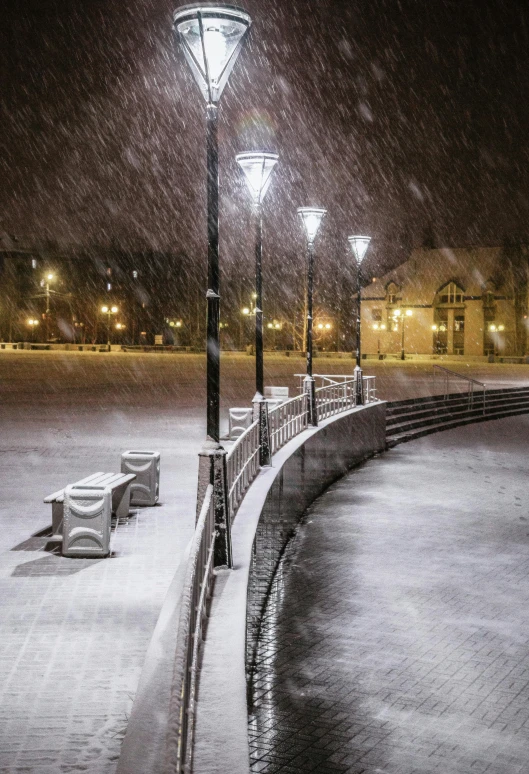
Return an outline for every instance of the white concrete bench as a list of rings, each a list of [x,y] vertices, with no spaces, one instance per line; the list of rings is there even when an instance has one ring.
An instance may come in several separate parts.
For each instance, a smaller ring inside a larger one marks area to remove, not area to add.
[[[130,484],[136,478],[136,474],[111,473],[97,472],[71,485],[75,489],[80,489],[93,487],[100,488],[109,488],[112,493],[112,511],[119,518],[128,516],[130,505]],[[62,529],[64,510],[64,497],[65,489],[61,489],[44,498],[44,503],[52,503],[52,540],[62,540]]]
[[[289,396],[289,388],[282,386],[265,386],[264,391],[264,395],[265,399],[281,400],[281,402],[288,400]]]

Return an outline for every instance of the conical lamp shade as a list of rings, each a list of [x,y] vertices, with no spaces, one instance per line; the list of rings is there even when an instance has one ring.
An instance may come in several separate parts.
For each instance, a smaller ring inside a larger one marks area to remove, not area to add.
[[[218,5],[187,5],[176,10],[174,14],[174,25],[183,47],[185,56],[204,97],[209,104],[217,104],[241,49],[246,34],[251,24],[251,18],[246,12],[235,6],[216,4]]]
[[[271,181],[272,171],[279,158],[277,154],[258,152],[239,153],[235,158],[244,173],[253,201],[255,205],[260,205],[264,199]]]
[[[313,243],[320,226],[321,222],[327,211],[321,208],[302,207],[297,210],[302,220],[305,227],[309,243]]]
[[[347,238],[351,246],[357,265],[360,266],[367,251],[371,238],[367,236],[354,235]]]

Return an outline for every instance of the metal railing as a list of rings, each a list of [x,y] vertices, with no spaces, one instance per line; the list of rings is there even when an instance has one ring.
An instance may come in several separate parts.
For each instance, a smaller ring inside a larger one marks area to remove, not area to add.
[[[174,774],[187,774],[191,771],[195,722],[195,706],[199,665],[199,650],[202,639],[202,631],[207,615],[207,606],[211,593],[211,587],[213,576],[213,556],[215,533],[215,512],[213,498],[213,487],[209,484],[191,543],[187,565],[179,618],[175,657],[174,674],[169,712],[167,758],[165,771]]]
[[[371,403],[377,400],[376,393],[376,376],[363,376],[363,385],[364,403],[367,404]]]
[[[259,434],[259,422],[256,420],[241,434],[229,451],[226,458],[228,498],[230,517],[232,520],[248,488],[259,472],[260,441]]]
[[[355,407],[356,405],[356,379],[352,378],[347,381],[336,382],[332,382],[328,385],[317,388],[315,392],[316,400],[316,412],[318,421]]]
[[[306,393],[303,393],[298,396],[288,400],[271,410],[268,415],[269,427],[270,447],[272,455],[289,441],[303,430],[307,428],[308,420],[308,397]]]
[[[474,400],[474,384],[482,388],[483,404],[483,415],[486,411],[486,384],[472,378],[463,375],[440,366],[434,364],[433,369],[433,374],[434,390],[437,371],[442,372],[441,375],[444,379],[444,396],[445,400],[449,398],[450,394],[450,379],[457,379],[465,381],[467,384],[468,402],[468,407],[472,408]]]

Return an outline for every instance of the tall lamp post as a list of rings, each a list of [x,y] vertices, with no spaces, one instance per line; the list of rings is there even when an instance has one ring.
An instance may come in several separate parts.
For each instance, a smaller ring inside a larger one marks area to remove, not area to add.
[[[241,49],[251,23],[250,15],[238,7],[220,4],[210,5],[191,4],[177,9],[174,13],[174,25],[185,56],[206,103],[207,173],[208,288],[207,297],[207,437],[218,446],[219,440],[220,342],[219,231],[218,204],[219,187],[218,174],[218,103]]]
[[[354,371],[356,390],[356,401],[357,405],[363,405],[364,401],[363,390],[363,384],[361,364],[361,282],[362,278],[361,271],[361,265],[370,243],[371,238],[367,236],[355,235],[347,237],[355,259],[357,270],[357,303],[356,308],[357,312],[356,321],[356,363]]]
[[[313,376],[313,291],[314,269],[314,242],[323,218],[327,211],[321,208],[302,207],[297,210],[301,218],[306,231],[308,244],[307,249],[307,298],[306,337],[307,345],[306,356],[307,362],[306,369],[307,373],[304,382],[304,388],[309,396],[309,423],[316,427],[317,417],[315,391],[315,384]]]
[[[48,273],[43,281],[44,286],[45,290],[46,306],[46,341],[48,341],[50,336],[49,329],[49,323],[51,310],[50,305],[50,299],[51,295],[50,284],[55,278],[53,273]]]
[[[394,312],[394,316],[398,319],[400,319],[401,329],[401,360],[405,360],[405,323],[406,317],[410,317],[414,314],[412,309],[406,309],[403,314],[403,310],[397,309]]]
[[[113,314],[117,314],[119,310],[117,306],[108,307],[106,305],[101,307],[101,312],[107,315],[107,347],[109,352],[111,348],[111,317]]]
[[[273,169],[279,158],[277,154],[261,152],[249,152],[237,154],[236,159],[244,174],[253,202],[255,210],[256,231],[255,240],[255,340],[256,362],[256,395],[253,401],[262,400],[264,392],[263,336],[262,285],[262,203],[270,185]]]
[[[182,6],[174,12],[174,27],[188,64],[206,102],[207,192],[208,276],[207,305],[207,440],[200,455],[197,506],[197,513],[200,512],[207,488],[212,483],[214,488],[216,534],[214,556],[214,566],[232,566],[230,528],[226,489],[226,467],[225,452],[220,446],[219,410],[220,400],[220,329],[219,232],[218,126],[218,104],[251,25],[251,18],[243,9],[230,5],[205,3]]]

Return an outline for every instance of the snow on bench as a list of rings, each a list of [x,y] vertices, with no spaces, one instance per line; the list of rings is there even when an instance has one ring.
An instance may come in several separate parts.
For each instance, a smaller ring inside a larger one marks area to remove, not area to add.
[[[80,489],[94,487],[98,488],[109,487],[112,493],[112,510],[116,515],[117,519],[128,516],[130,504],[130,484],[136,478],[136,474],[111,473],[97,472],[73,484],[72,487]],[[61,489],[44,498],[44,503],[52,503],[52,540],[62,540],[62,529],[64,510],[64,497],[65,489]]]

